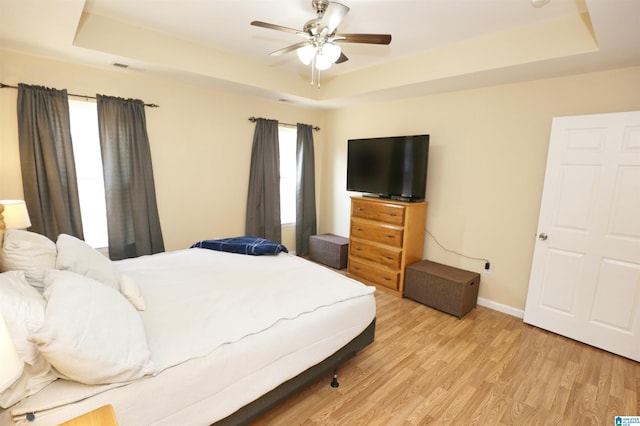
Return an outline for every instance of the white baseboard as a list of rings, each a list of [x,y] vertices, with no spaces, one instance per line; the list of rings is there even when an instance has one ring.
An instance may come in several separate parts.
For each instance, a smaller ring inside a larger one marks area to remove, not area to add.
[[[486,307],[509,315],[520,318],[524,318],[524,311],[520,309],[513,308],[513,307],[495,302],[484,298],[478,297],[477,302],[478,305]]]

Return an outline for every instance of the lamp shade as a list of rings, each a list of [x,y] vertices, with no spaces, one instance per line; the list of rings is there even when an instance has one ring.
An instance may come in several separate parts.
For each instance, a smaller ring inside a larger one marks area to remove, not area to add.
[[[0,314],[0,392],[1,392],[10,387],[19,377],[23,369],[23,363],[18,356],[13,342],[1,313]]]
[[[0,200],[0,204],[4,206],[4,211],[0,212],[4,219],[6,229],[25,229],[32,226],[28,213],[25,202],[21,200]]]

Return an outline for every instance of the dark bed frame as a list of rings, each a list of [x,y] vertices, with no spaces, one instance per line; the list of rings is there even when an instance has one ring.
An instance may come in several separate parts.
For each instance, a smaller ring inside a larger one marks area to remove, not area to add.
[[[293,378],[285,382],[256,400],[243,407],[229,416],[215,423],[216,426],[247,425],[256,420],[262,415],[294,394],[299,392],[314,382],[323,375],[334,372],[339,366],[349,359],[355,356],[357,352],[370,344],[374,341],[376,321],[375,317],[368,327],[360,334],[332,355]],[[332,386],[337,386],[337,382],[332,382]]]

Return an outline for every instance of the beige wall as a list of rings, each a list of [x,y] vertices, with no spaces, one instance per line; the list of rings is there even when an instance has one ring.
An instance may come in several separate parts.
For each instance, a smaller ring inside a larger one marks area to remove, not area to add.
[[[156,109],[146,109],[160,214],[167,250],[182,248],[199,239],[243,234],[253,125],[246,120],[250,116],[262,116],[286,122],[307,122],[323,128],[315,134],[319,232],[332,232],[347,236],[349,225],[349,195],[346,190],[346,142],[348,138],[425,133],[431,134],[427,199],[429,203],[427,227],[445,247],[475,257],[489,258],[493,268],[490,274],[482,275],[481,298],[516,309],[524,309],[543,180],[551,119],[555,116],[635,110],[640,109],[640,67],[449,93],[341,109],[328,112],[220,92],[152,78],[139,71],[100,70],[0,51],[0,82],[11,84],[22,82],[66,89],[71,93],[100,94],[139,98],[162,106]],[[23,198],[17,145],[16,90],[1,89],[0,94],[0,198]],[[465,259],[441,250],[430,237],[425,237],[425,258],[480,272],[484,262]],[[289,248],[294,248],[293,229],[284,229],[282,238]]]
[[[282,103],[238,96],[152,78],[140,71],[103,70],[67,64],[8,52],[0,50],[0,82],[15,85],[20,82],[64,89],[70,93],[99,94],[141,99],[148,103],[160,104],[160,108],[146,108],[147,124],[151,147],[160,217],[166,248],[172,250],[186,247],[199,239],[239,235],[244,234],[244,226],[249,165],[254,125],[247,120],[251,116],[259,116],[291,123],[302,122],[317,125],[324,129],[323,112]],[[23,198],[18,154],[16,105],[17,89],[0,89],[0,199]],[[283,241],[291,250],[295,249],[295,237],[291,229],[284,229]],[[323,131],[314,133],[317,156],[322,159],[323,135]],[[322,179],[321,167],[318,165],[318,186]]]
[[[323,187],[320,215],[323,219],[323,230],[349,235],[349,193],[345,192],[347,139],[352,138],[427,133],[431,136],[427,190],[428,212],[427,227],[446,248],[471,256],[490,259],[492,271],[481,276],[480,297],[518,310],[524,308],[536,230],[552,116],[558,116],[636,110],[640,109],[640,67],[588,74],[435,95],[406,100],[339,109],[329,114],[330,132],[324,136],[330,147],[324,151],[327,177]],[[424,258],[480,272],[485,262],[471,260],[443,251],[431,237],[425,237]]]

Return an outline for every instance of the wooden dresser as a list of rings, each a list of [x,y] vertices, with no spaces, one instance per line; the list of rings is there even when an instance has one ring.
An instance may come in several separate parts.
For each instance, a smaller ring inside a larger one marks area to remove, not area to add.
[[[409,203],[376,198],[352,197],[350,235],[348,263],[348,275],[353,278],[372,285],[386,292],[403,297],[405,266],[422,259],[424,242],[427,206],[426,202]]]

